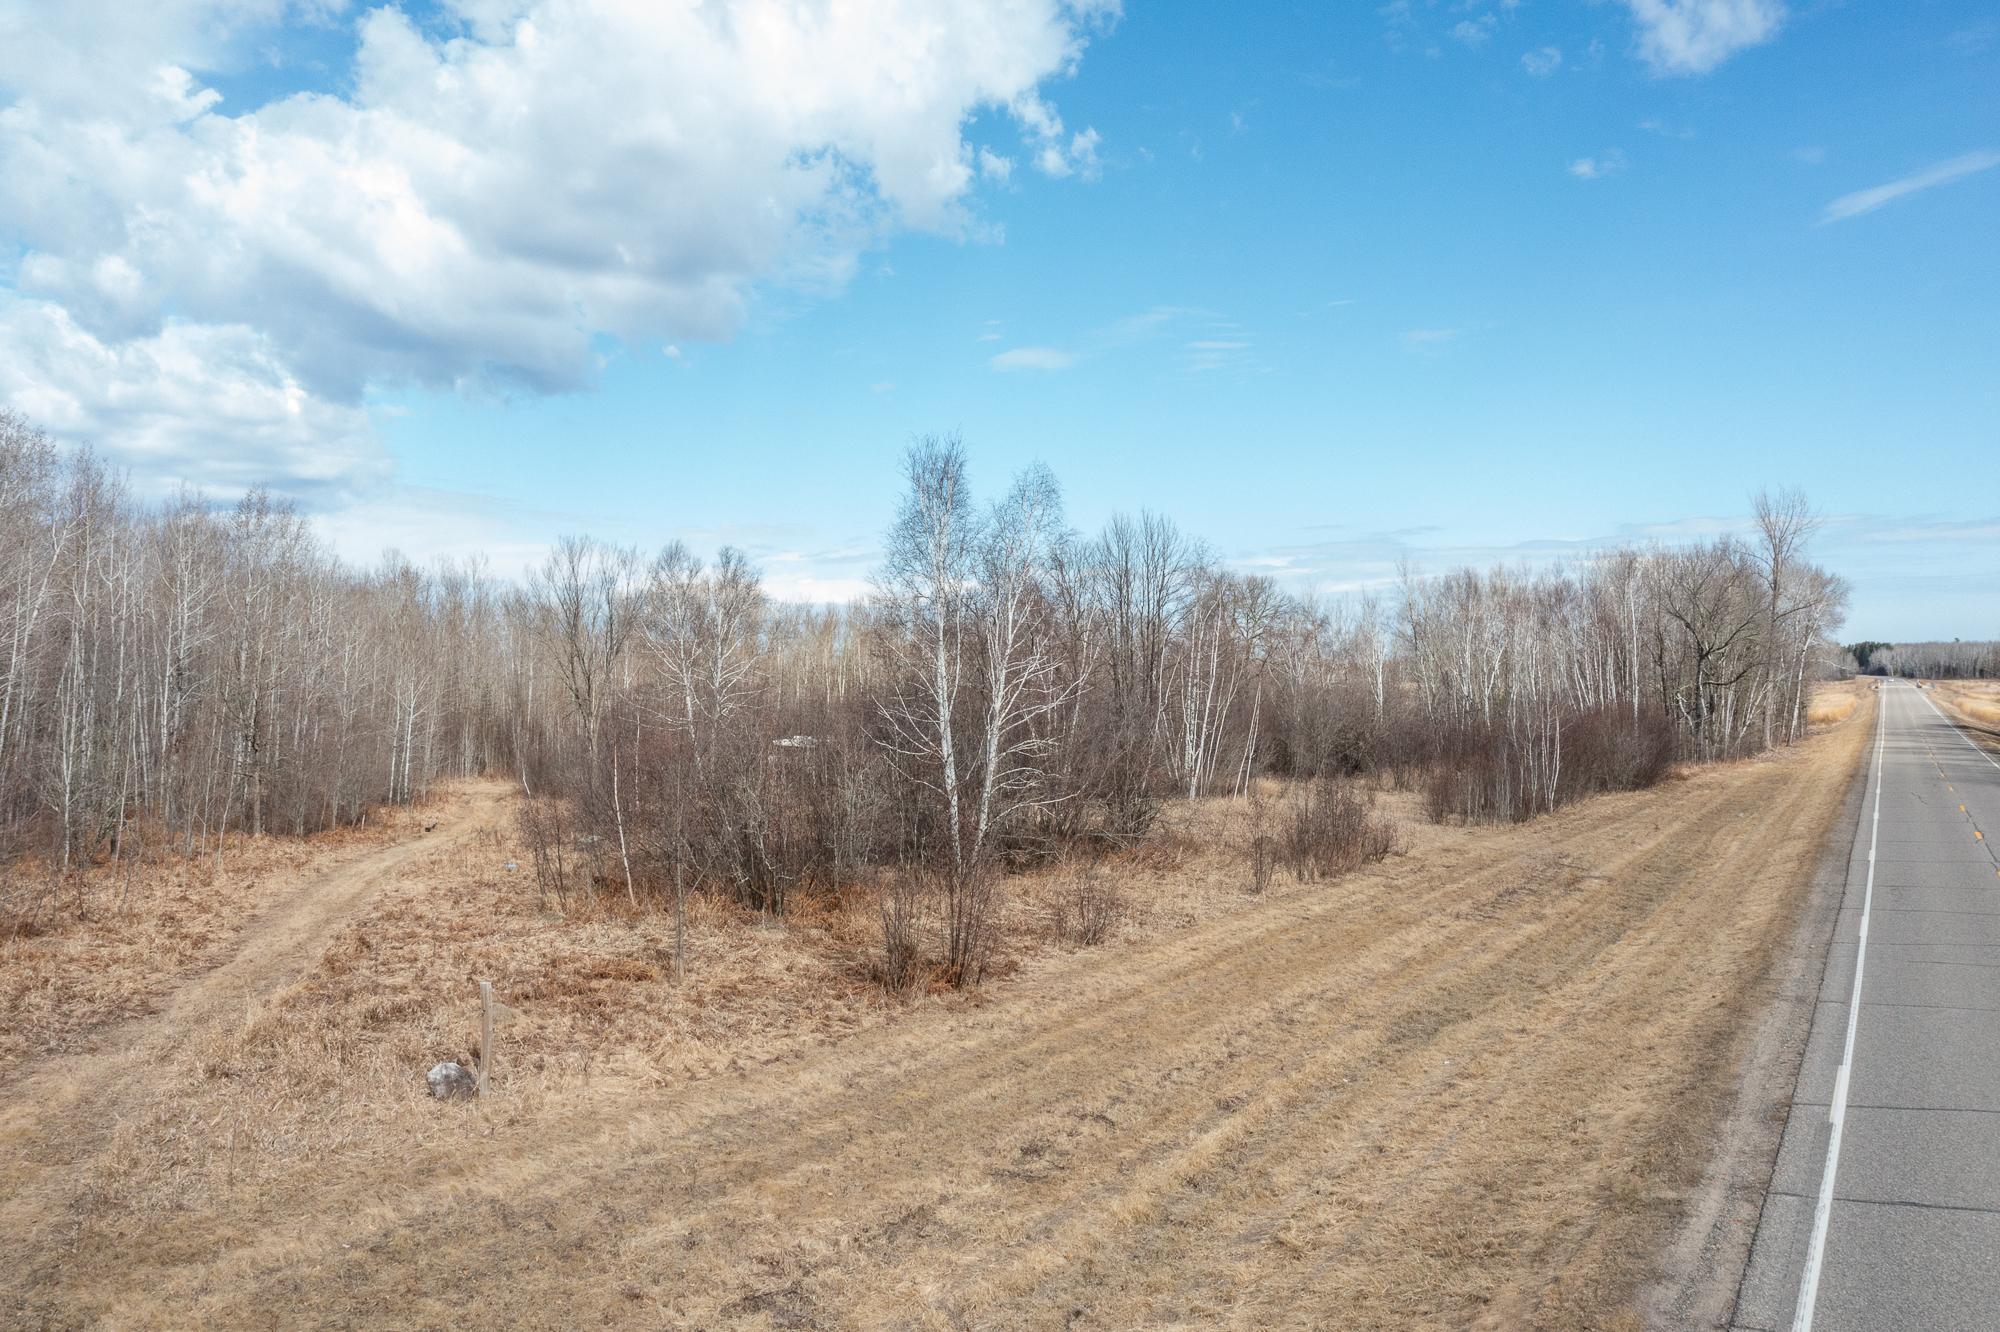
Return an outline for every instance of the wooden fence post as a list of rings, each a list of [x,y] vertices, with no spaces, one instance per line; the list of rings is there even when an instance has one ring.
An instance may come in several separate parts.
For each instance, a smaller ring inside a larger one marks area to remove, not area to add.
[[[477,1075],[476,1095],[483,1097],[487,1089],[489,1069],[493,1060],[493,995],[491,981],[479,981],[482,1010],[482,1024],[480,1054]]]

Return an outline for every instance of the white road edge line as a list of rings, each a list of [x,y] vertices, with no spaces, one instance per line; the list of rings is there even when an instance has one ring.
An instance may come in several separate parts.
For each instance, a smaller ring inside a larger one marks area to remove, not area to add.
[[[1994,766],[2000,769],[2000,762],[1968,736],[1961,725],[1942,712],[1928,696],[1919,691],[1918,696],[1951,729],[1952,733],[1981,757]]]
[[[1867,873],[1858,932],[1857,953],[1842,1060],[1837,1073],[1835,1089],[1828,1112],[1832,1130],[1792,1326],[1795,1332],[1810,1332],[1828,1229],[1844,1128],[1845,1111],[1856,1037],[1869,928],[1883,786],[1882,763],[1888,695],[1885,689],[1878,712],[1874,765],[1875,793]]]

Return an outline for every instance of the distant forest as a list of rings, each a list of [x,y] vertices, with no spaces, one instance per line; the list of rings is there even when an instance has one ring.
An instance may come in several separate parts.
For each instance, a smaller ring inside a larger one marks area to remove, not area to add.
[[[1853,673],[1910,678],[1948,679],[1993,678],[2000,675],[2000,641],[1971,641],[1953,640],[1949,642],[1921,642],[1898,644],[1875,641],[1863,641],[1845,646],[1846,665]]]

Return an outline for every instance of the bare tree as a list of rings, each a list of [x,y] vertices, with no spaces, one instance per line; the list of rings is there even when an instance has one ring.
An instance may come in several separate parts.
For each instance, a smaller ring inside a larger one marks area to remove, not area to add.
[[[563,538],[530,583],[539,613],[539,630],[556,664],[557,671],[581,722],[587,755],[593,770],[599,753],[602,724],[614,680],[633,630],[637,557],[628,550],[583,538]]]
[[[907,779],[931,797],[930,823],[944,846],[945,966],[955,984],[976,984],[985,960],[994,889],[989,864],[996,832],[1022,812],[1061,797],[1044,783],[1041,762],[1053,746],[1042,722],[1061,709],[1070,694],[1042,632],[1045,604],[1041,579],[1060,527],[1060,496],[1051,474],[1039,467],[1022,473],[1004,501],[986,515],[975,509],[966,478],[964,449],[956,439],[929,438],[912,447],[906,461],[907,492],[877,584],[896,681],[881,705],[886,744]]]
[[[1796,678],[1790,670],[1785,640],[1789,623],[1808,609],[1808,600],[1794,597],[1791,584],[1803,571],[1796,569],[1801,552],[1823,521],[1812,509],[1802,491],[1785,487],[1775,492],[1760,489],[1753,501],[1758,540],[1755,556],[1764,576],[1766,599],[1761,688],[1763,744],[1768,749],[1774,742],[1775,720],[1781,705],[1779,689]]]

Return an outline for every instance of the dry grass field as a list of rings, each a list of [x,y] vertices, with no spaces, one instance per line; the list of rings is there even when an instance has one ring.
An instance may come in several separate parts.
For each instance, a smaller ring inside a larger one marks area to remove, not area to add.
[[[1872,695],[1840,688],[1815,700],[1816,738],[1780,756],[1690,771],[1650,791],[1599,798],[1519,828],[1437,828],[1394,800],[1406,851],[1342,879],[1248,896],[1243,808],[1221,801],[1175,810],[1160,844],[1100,868],[1126,907],[1103,947],[1067,948],[1054,924],[1076,868],[1010,880],[1008,952],[984,992],[890,1000],[867,978],[872,906],[818,901],[781,926],[697,912],[686,985],[672,982],[670,922],[608,905],[583,918],[543,913],[510,845],[509,793],[497,784],[463,788],[422,817],[302,846],[250,848],[220,880],[137,890],[85,920],[0,945],[0,1058],[0,1321],[10,1326],[579,1326],[804,1328],[1638,1326],[1637,1303],[1700,1176],[1816,860],[1866,742]],[[472,1052],[480,977],[517,1012],[497,1038],[494,1094],[472,1106],[430,1101],[423,1069]]]
[[[1868,683],[1854,680],[1818,684],[1813,688],[1808,705],[1808,721],[1814,728],[1844,721],[1849,718],[1869,691]]]
[[[1966,722],[1996,738],[2000,738],[2000,681],[1984,680],[1940,681],[1934,685],[1934,699],[1956,712],[1959,720]]]

